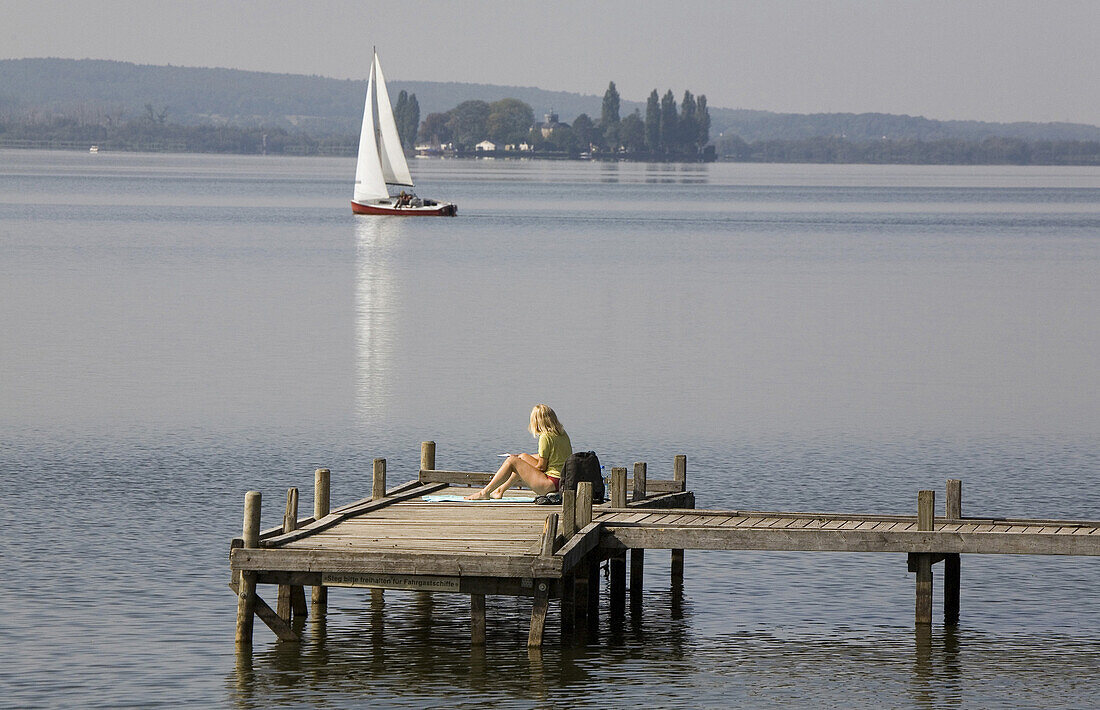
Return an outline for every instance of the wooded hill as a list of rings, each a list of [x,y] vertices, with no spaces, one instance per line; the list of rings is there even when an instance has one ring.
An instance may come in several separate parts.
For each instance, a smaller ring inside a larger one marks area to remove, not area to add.
[[[318,136],[358,134],[366,82],[304,75],[278,74],[225,69],[143,65],[105,60],[19,59],[0,61],[0,121],[36,122],[61,116],[86,124],[118,123],[143,116],[149,107],[172,123],[192,125],[266,126]],[[748,143],[826,137],[854,142],[876,140],[908,141],[981,140],[994,136],[1032,141],[1100,141],[1099,126],[1065,123],[998,123],[971,121],[945,121],[891,114],[787,114],[710,106],[711,138],[721,145],[721,138],[736,135]],[[447,111],[466,100],[477,99],[488,102],[514,97],[532,106],[538,119],[552,108],[567,123],[581,113],[599,116],[602,97],[517,86],[389,80],[391,96],[403,90],[417,95],[421,116]],[[645,113],[644,101],[622,101],[623,116],[637,108]],[[699,77],[685,77],[684,81],[706,94]],[[670,87],[678,96],[684,87]]]

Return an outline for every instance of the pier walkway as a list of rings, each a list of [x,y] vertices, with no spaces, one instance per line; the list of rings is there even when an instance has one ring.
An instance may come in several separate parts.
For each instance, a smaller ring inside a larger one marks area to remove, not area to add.
[[[427,502],[425,496],[460,496],[485,483],[491,473],[435,470],[435,443],[424,442],[418,479],[387,490],[385,460],[375,460],[372,496],[329,511],[329,470],[320,468],[315,475],[314,516],[298,520],[298,489],[290,489],[282,526],[259,531],[259,492],[250,492],[246,498],[244,534],[230,545],[231,587],[238,595],[237,642],[251,644],[253,615],[259,616],[283,641],[299,638],[290,621],[308,614],[303,586],[311,586],[314,612],[323,613],[329,587],[391,588],[469,594],[473,643],[485,643],[485,595],[525,596],[534,599],[528,645],[541,646],[549,600],[560,600],[563,634],[583,634],[599,615],[599,567],[607,562],[612,616],[621,613],[626,600],[627,552],[630,556],[630,600],[640,606],[645,549],[671,549],[672,584],[683,584],[684,550],[762,550],[908,553],[909,571],[916,573],[915,619],[918,626],[932,623],[932,566],[944,562],[944,620],[950,624],[958,621],[960,555],[970,554],[1100,555],[1100,522],[963,517],[961,507],[961,481],[948,481],[945,515],[936,517],[934,491],[919,491],[916,516],[823,513],[695,510],[694,494],[686,488],[686,457],[676,456],[671,479],[648,480],[646,464],[638,463],[630,479],[625,468],[613,468],[609,480],[609,502],[593,505],[590,484],[564,494],[562,505],[550,506],[517,501],[532,498],[529,490],[510,491],[505,502]],[[278,585],[278,605],[274,610],[257,595],[257,585]]]

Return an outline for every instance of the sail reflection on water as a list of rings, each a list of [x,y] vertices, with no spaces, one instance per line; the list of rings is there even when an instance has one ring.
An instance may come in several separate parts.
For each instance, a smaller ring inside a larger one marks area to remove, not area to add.
[[[395,373],[394,356],[397,336],[395,316],[398,298],[394,264],[395,252],[408,230],[403,220],[390,218],[354,220],[356,246],[355,309],[356,390],[355,397],[356,415],[361,424],[377,425],[385,420],[392,404]]]

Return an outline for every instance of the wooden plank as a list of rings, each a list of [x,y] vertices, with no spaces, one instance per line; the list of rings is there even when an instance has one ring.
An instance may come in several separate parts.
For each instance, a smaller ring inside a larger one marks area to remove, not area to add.
[[[695,502],[694,493],[690,492],[680,492],[666,493],[655,496],[647,492],[647,498],[640,501],[631,501],[627,507],[636,508],[673,509],[694,509]]]
[[[562,548],[558,550],[555,556],[560,559],[560,570],[565,573],[570,573],[589,553],[600,545],[601,539],[601,523],[591,523],[576,533]]]
[[[489,472],[474,472],[431,470],[421,470],[418,476],[420,483],[436,483],[459,484],[482,487],[489,482],[494,474]]]
[[[442,592],[460,592],[460,578],[455,576],[382,574],[358,572],[321,572],[321,584],[325,586],[336,586],[358,588],[380,588]]]
[[[641,526],[606,526],[602,546],[609,550],[634,549],[793,550],[880,552],[1082,555],[1100,556],[1100,536],[975,533],[944,533],[927,531],[888,532],[853,530],[826,530],[708,527],[651,529]],[[233,555],[240,554],[242,550],[234,550]]]
[[[367,513],[384,507],[393,505],[401,501],[429,493],[439,489],[442,484],[431,484],[417,488],[412,489],[396,496],[378,501],[372,501],[354,508],[348,508],[339,513],[330,513],[308,525],[300,527],[294,532],[270,538],[263,543],[265,547],[276,547],[292,541],[297,540],[319,531],[324,530],[352,516]]]
[[[466,594],[504,595],[529,597],[533,595],[531,578],[508,578],[477,576],[456,577],[459,583],[459,593]],[[320,585],[322,573],[314,572],[271,571],[258,573],[257,584],[277,584]],[[560,591],[560,585],[555,582],[551,588],[551,597],[556,598]],[[434,592],[445,591],[435,587]],[[375,575],[375,579],[381,579],[382,575]],[[330,586],[343,586],[337,583]]]
[[[556,578],[561,576],[562,558],[558,556],[549,557],[494,554],[476,554],[416,552],[412,553],[377,551],[363,551],[349,552],[325,550],[302,550],[285,548],[267,549],[240,548],[231,552],[231,567],[245,571],[272,571],[276,570],[332,572],[368,572],[390,574],[464,575],[504,577],[529,577]]]
[[[674,493],[684,492],[684,490],[678,482],[670,480],[650,479],[647,478],[645,488],[647,494]],[[634,487],[634,477],[628,477],[626,481],[626,486],[627,490],[633,491]]]

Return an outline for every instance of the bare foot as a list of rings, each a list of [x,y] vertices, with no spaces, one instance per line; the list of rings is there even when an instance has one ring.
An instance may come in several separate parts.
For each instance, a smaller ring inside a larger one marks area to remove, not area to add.
[[[489,494],[489,498],[493,499],[498,500],[502,499],[504,495],[504,491],[497,489]]]
[[[480,500],[486,500],[490,497],[480,490],[472,494],[465,496],[464,495],[464,499],[473,501]]]

